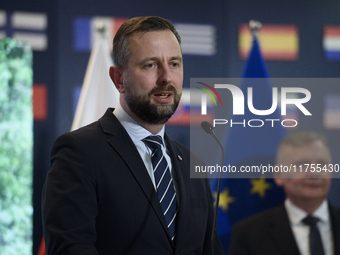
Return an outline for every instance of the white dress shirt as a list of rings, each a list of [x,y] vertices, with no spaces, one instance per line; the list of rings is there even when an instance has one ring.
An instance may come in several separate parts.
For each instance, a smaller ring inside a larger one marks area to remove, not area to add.
[[[115,115],[127,132],[135,145],[145,165],[151,180],[156,190],[156,186],[152,163],[151,158],[151,149],[141,140],[149,136],[154,135],[144,128],[127,114],[119,103],[113,112],[114,116]],[[171,160],[166,150],[166,145],[164,139],[164,132],[165,130],[164,125],[160,132],[156,134],[162,137],[163,144],[162,149],[164,155],[166,159],[169,167],[171,173],[172,167]]]
[[[301,255],[310,255],[309,246],[309,239],[310,227],[301,222],[308,214],[304,211],[295,205],[287,198],[285,201],[285,206],[290,222],[293,233],[298,247],[300,251]],[[329,211],[327,200],[324,200],[318,209],[314,212],[312,216],[319,218],[317,225],[322,239],[323,247],[325,251],[325,255],[333,255],[334,253],[332,233]]]

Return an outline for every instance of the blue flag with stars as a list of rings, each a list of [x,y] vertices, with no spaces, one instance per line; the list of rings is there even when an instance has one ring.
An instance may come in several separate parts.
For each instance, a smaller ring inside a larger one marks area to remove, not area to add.
[[[228,254],[233,224],[247,217],[284,202],[284,194],[282,189],[276,186],[272,179],[258,178],[251,179],[249,178],[223,178],[221,185],[221,190],[217,223],[218,234],[225,250],[225,253]],[[275,155],[278,144],[281,139],[286,133],[285,128],[277,122],[274,126],[266,124],[261,127],[253,127],[240,125],[236,125],[227,129],[223,144],[225,148],[224,166],[230,165],[238,167],[242,165],[252,166],[263,164],[275,165]],[[272,88],[265,63],[261,55],[259,44],[256,37],[254,35],[253,45],[246,63],[240,88],[245,96],[247,95],[247,87],[253,87],[253,104],[256,109],[261,109],[265,110],[270,108],[272,104]],[[280,119],[280,114],[277,108],[273,114],[264,116],[254,115],[245,107],[245,115],[232,115],[232,121],[240,123],[245,120],[254,119]],[[216,199],[217,180],[212,184],[212,192]],[[267,79],[260,79],[260,84],[254,83],[257,79],[248,78],[269,78]]]

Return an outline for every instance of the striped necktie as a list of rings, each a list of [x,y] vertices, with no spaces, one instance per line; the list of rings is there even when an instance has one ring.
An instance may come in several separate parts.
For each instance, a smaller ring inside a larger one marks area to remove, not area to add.
[[[162,152],[161,146],[163,145],[162,138],[159,136],[149,136],[142,140],[152,151],[151,158],[157,190],[158,196],[166,221],[170,234],[172,240],[174,240],[175,234],[175,220],[177,212],[177,202],[176,195],[168,164]]]

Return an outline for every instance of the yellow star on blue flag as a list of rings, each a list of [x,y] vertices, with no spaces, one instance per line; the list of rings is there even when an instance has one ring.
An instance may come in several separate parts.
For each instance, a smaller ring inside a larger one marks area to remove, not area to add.
[[[250,181],[252,185],[252,189],[250,191],[251,194],[256,194],[256,193],[262,198],[264,198],[266,190],[270,189],[272,185],[270,183],[266,182],[266,179],[264,178],[261,178],[257,179],[251,179]]]
[[[229,204],[234,202],[235,200],[235,198],[230,196],[229,194],[229,190],[230,189],[226,188],[220,193],[219,200],[219,206],[224,212],[228,211],[229,205]],[[217,197],[217,192],[215,192],[214,194],[215,202]]]

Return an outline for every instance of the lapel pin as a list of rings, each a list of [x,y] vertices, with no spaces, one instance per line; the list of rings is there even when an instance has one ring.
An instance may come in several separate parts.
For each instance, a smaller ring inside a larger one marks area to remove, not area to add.
[[[178,154],[178,159],[181,161],[183,161],[182,157],[179,155]]]

